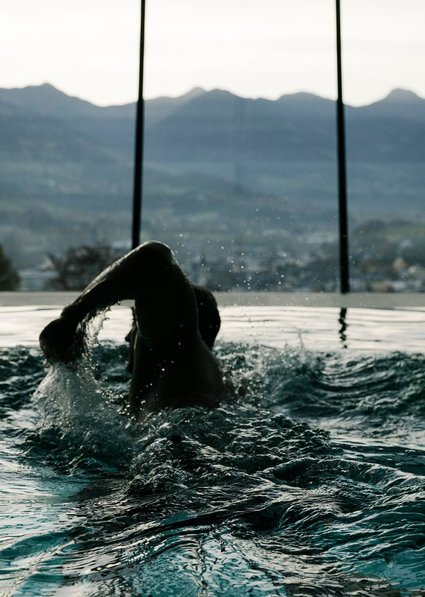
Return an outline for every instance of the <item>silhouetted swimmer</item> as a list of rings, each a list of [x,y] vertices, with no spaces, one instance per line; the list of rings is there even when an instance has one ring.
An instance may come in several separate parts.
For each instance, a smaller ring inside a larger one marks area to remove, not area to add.
[[[78,360],[84,350],[85,326],[87,321],[110,306],[122,300],[134,300],[134,324],[127,337],[130,347],[128,369],[132,375],[130,387],[130,407],[132,415],[137,416],[141,409],[154,410],[164,407],[177,407],[195,405],[214,407],[218,405],[224,389],[221,372],[211,350],[220,327],[220,318],[215,298],[208,290],[191,284],[179,266],[171,250],[164,244],[152,241],[145,243],[118,260],[96,277],[74,302],[64,308],[60,317],[46,326],[40,335],[40,345],[48,361],[68,363]]]

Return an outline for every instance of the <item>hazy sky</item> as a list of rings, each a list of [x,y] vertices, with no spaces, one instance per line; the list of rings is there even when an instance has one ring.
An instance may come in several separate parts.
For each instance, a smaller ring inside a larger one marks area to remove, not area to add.
[[[145,97],[180,94],[197,85],[207,88],[225,88],[244,96],[276,98],[283,94],[304,90],[335,98],[336,90],[334,0],[147,0]],[[140,1],[136,0],[0,0],[0,87],[18,87],[49,82],[66,92],[103,105],[129,102],[136,98],[137,88]],[[425,97],[425,0],[341,0],[343,13],[344,83],[345,100],[353,105],[367,103],[382,97],[395,87],[408,88]]]

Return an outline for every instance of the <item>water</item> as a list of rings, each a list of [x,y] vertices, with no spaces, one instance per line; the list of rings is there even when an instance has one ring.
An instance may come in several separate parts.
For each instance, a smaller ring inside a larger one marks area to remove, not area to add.
[[[0,518],[0,596],[67,595],[218,596],[388,596],[425,594],[425,469],[424,465],[425,357],[419,346],[421,310],[405,312],[349,312],[342,315],[334,310],[231,309],[224,312],[224,329],[216,351],[228,384],[227,398],[217,410],[190,408],[151,414],[140,425],[130,424],[124,410],[128,379],[124,369],[126,347],[116,340],[124,335],[122,310],[102,336],[114,339],[95,346],[92,356],[76,368],[46,368],[34,341],[42,319],[52,319],[53,310],[29,309],[25,311],[8,310],[9,326],[15,312],[14,343],[3,340],[0,356]]]

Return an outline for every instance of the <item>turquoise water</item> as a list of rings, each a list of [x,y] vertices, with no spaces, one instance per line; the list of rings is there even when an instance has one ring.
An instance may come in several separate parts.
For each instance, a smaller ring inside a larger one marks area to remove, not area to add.
[[[228,384],[227,398],[219,409],[188,408],[152,414],[139,424],[130,424],[124,408],[128,379],[124,369],[126,347],[117,340],[95,345],[92,355],[74,370],[63,367],[48,369],[33,342],[22,336],[24,347],[4,344],[0,351],[0,561],[0,595],[29,595],[255,596],[424,595],[425,586],[425,356],[417,348],[417,324],[410,344],[399,329],[400,350],[385,349],[376,332],[376,344],[372,347],[373,329],[392,323],[383,313],[356,315],[342,324],[334,312],[310,313],[308,334],[299,329],[300,313],[284,310],[279,320],[286,329],[293,320],[293,341],[286,344],[277,325],[272,333],[268,311],[249,312],[250,327],[244,332],[235,312],[223,320],[229,331],[222,335],[216,351]],[[364,338],[350,347],[350,339],[358,333]],[[312,348],[315,318],[318,349]],[[29,313],[25,326],[38,319]],[[323,326],[328,314],[333,326]]]

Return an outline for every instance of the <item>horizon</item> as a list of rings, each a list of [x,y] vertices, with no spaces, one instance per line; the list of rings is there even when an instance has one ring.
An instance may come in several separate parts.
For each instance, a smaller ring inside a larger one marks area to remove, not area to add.
[[[282,94],[274,98],[262,96],[246,96],[230,91],[232,90],[217,87],[208,89],[195,85],[186,91],[177,95],[159,95],[154,97],[144,98],[144,101],[153,101],[161,99],[177,99],[198,91],[202,93],[210,93],[216,91],[220,91],[227,92],[242,99],[253,100],[261,99],[269,101],[278,101],[284,97],[289,97],[299,95],[309,95],[318,98],[331,101],[336,101],[336,98],[324,96],[313,91],[301,90]],[[43,83],[11,87],[5,87],[1,86],[0,90],[11,91],[17,91],[32,88],[50,87],[63,94],[71,98],[86,102],[98,108],[119,107],[136,103],[138,99],[128,102],[107,104],[103,105],[95,103],[86,97],[79,96],[68,92],[56,85],[48,81],[41,82]],[[410,89],[399,87],[395,87],[381,97],[366,103],[357,105],[351,104],[344,100],[344,104],[349,107],[365,107],[377,103],[386,99],[396,92],[400,92],[413,95],[420,99],[425,101],[425,94],[423,96]]]

